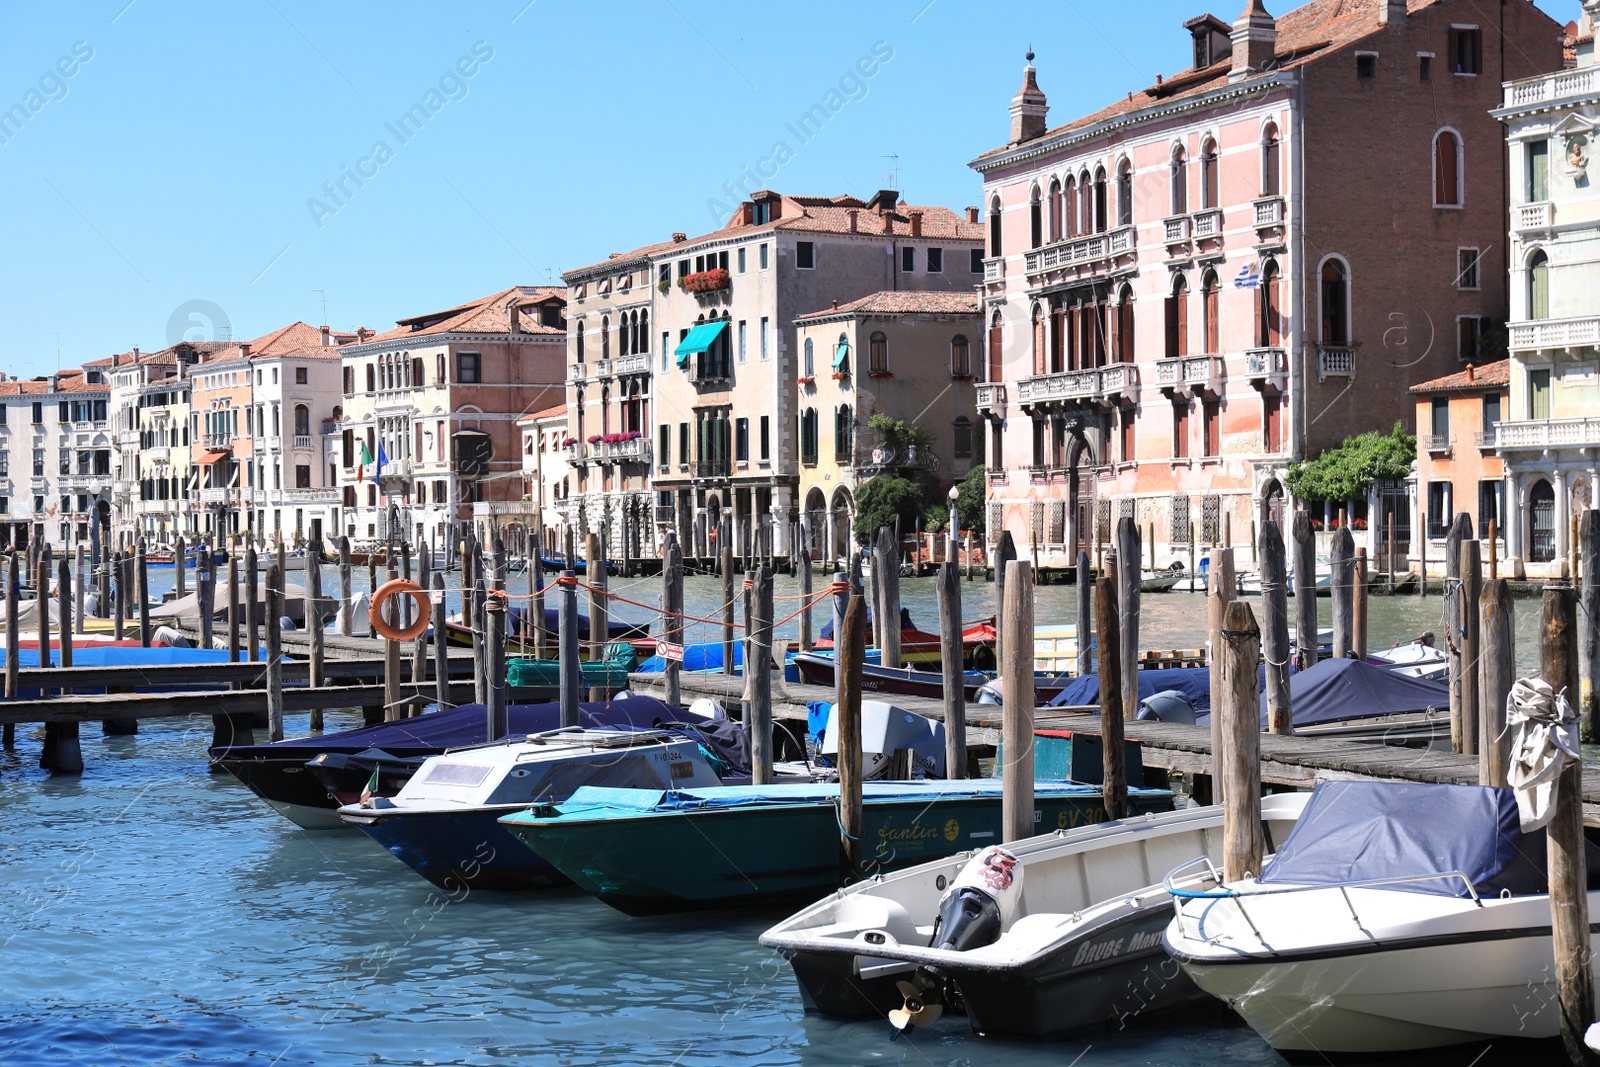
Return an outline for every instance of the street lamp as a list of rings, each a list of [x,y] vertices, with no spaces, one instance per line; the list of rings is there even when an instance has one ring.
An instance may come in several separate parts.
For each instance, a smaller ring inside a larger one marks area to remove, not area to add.
[[[957,547],[958,535],[957,502],[959,498],[959,485],[952,485],[948,493],[948,498],[950,502],[949,536],[949,558],[953,561],[957,561],[958,545]]]

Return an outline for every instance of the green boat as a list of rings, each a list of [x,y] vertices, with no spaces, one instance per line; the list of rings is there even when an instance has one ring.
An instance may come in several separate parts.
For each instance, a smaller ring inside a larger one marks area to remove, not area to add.
[[[629,642],[618,641],[606,646],[602,658],[580,662],[581,686],[585,689],[606,689],[614,691],[628,688],[629,674],[636,662],[637,652]],[[507,661],[508,683],[514,687],[558,689],[560,684],[560,663],[558,659],[541,659],[529,657],[517,657]]]
[[[770,906],[814,899],[839,885],[842,865],[837,784],[727,786],[675,791],[581,787],[564,803],[536,806],[500,820],[518,839],[580,887],[623,912],[645,914],[712,906]],[[863,785],[863,867],[869,876],[1001,841],[1002,791],[998,778],[959,781],[869,782]],[[1040,833],[1089,825],[1106,820],[1100,786],[1037,780],[1035,787],[1035,825]],[[1168,790],[1130,789],[1129,814],[1171,810],[1174,795]]]

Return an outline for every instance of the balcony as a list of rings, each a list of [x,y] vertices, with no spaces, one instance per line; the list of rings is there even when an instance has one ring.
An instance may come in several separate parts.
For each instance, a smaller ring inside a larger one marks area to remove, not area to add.
[[[292,436],[292,446],[294,450],[301,451],[311,451],[313,447],[313,440],[310,434],[297,434]]]
[[[181,509],[181,501],[173,499],[165,500],[141,500],[136,502],[136,510],[139,515],[177,515]]]
[[[731,477],[731,461],[725,460],[697,461],[692,464],[693,475],[697,478],[718,478],[725,479]]]
[[[1551,448],[1600,448],[1600,418],[1593,417],[1502,422],[1496,425],[1495,449],[1502,453],[1509,451],[1542,451]]]
[[[600,380],[607,380],[611,378],[613,361],[609,359],[600,359],[594,363],[593,377]]]
[[[670,505],[656,505],[654,508],[654,519],[656,523],[673,523],[676,519],[676,509]]]
[[[1116,364],[1103,368],[1041,375],[1023,379],[1016,384],[1019,404],[1026,408],[1037,404],[1053,402],[1086,401],[1097,403],[1114,403],[1122,396],[1135,393],[1138,383],[1138,369],[1132,364]]]
[[[337,420],[330,419],[326,419],[321,421],[320,430],[321,436],[332,436],[339,433],[339,426]]]
[[[1600,315],[1561,319],[1546,319],[1509,323],[1509,349],[1514,354],[1527,354],[1545,351],[1600,347]]]
[[[581,383],[587,378],[587,365],[583,362],[578,362],[569,365],[569,380],[574,383]]]
[[[1253,202],[1254,212],[1254,227],[1258,230],[1271,229],[1283,225],[1285,218],[1285,205],[1282,197],[1267,197],[1258,199]]]
[[[575,441],[565,446],[564,450],[569,464],[580,465],[587,463],[588,459],[588,446],[583,442]]]
[[[1503,106],[1508,109],[1555,104],[1568,99],[1579,100],[1600,93],[1600,67],[1583,67],[1516,81],[1506,85]]]
[[[1287,372],[1287,359],[1285,350],[1281,348],[1259,348],[1246,350],[1244,358],[1246,375],[1254,387],[1261,388],[1271,386],[1281,390],[1286,386]]]
[[[1006,403],[1006,385],[1002,383],[980,383],[975,386],[976,398],[976,407],[979,412],[991,412],[1003,415]]]
[[[1492,429],[1476,433],[1475,438],[1476,447],[1482,451],[1494,451],[1497,446],[1497,432]]]
[[[338,487],[320,487],[318,488],[290,488],[271,491],[269,495],[270,503],[278,505],[311,505],[316,506],[339,505],[342,493]]]
[[[1424,435],[1418,440],[1424,450],[1433,455],[1443,458],[1448,458],[1451,452],[1451,437],[1447,434],[1436,434],[1432,435]]]
[[[1195,213],[1192,217],[1192,227],[1193,235],[1196,240],[1207,240],[1221,238],[1223,231],[1223,215],[1220,210],[1212,209]]]
[[[1543,201],[1516,206],[1513,210],[1513,228],[1519,237],[1532,233],[1545,232],[1553,228],[1554,222],[1555,204],[1549,201]]]
[[[1191,226],[1191,220],[1188,215],[1169,217],[1163,221],[1165,243],[1169,246],[1177,246],[1185,244],[1190,240]]]
[[[633,374],[651,373],[652,368],[650,354],[636,354],[618,358],[613,361],[613,372],[619,376]]]
[[[1332,346],[1318,344],[1318,379],[1319,383],[1329,376],[1340,376],[1353,379],[1355,368],[1353,346]]]
[[[1025,272],[1030,278],[1049,271],[1088,265],[1106,266],[1113,257],[1130,254],[1134,249],[1134,231],[1132,227],[1123,227],[1109,232],[1071,238],[1057,241],[1025,254]]]
[[[1005,275],[1005,260],[1002,256],[984,260],[984,284],[993,284],[1003,282]]]
[[[232,501],[235,493],[234,489],[225,487],[223,488],[202,488],[199,492],[200,503],[208,505],[226,505]]]
[[[205,447],[209,449],[221,450],[230,449],[233,443],[233,439],[231,435],[225,432],[215,432],[205,435],[204,440]]]
[[[1156,363],[1156,384],[1162,391],[1174,396],[1198,396],[1208,392],[1214,395],[1221,395],[1226,376],[1225,359],[1219,355],[1199,355],[1162,359]]]
[[[608,443],[603,442],[594,446],[594,458],[600,463],[638,463],[649,464],[651,456],[650,443],[644,436],[632,440]]]

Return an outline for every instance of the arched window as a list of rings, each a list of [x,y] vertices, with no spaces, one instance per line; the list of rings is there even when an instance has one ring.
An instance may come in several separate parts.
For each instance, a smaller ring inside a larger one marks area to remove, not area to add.
[[[1170,164],[1170,189],[1171,215],[1176,216],[1186,214],[1188,209],[1186,153],[1182,145],[1173,147]]]
[[[989,353],[986,379],[989,383],[1002,381],[1003,365],[1003,323],[1001,311],[997,308],[993,313],[988,336]]]
[[[1201,209],[1216,209],[1219,205],[1219,164],[1216,141],[1208,137],[1202,144],[1200,161],[1201,169]]]
[[[951,373],[953,377],[962,378],[971,378],[971,369],[968,339],[963,335],[958,334],[952,339],[951,348]]]
[[[1546,319],[1550,316],[1549,297],[1549,266],[1547,254],[1541,250],[1534,253],[1528,263],[1528,319]]]
[[[1166,316],[1167,326],[1166,349],[1167,358],[1175,358],[1189,354],[1188,323],[1188,289],[1186,279],[1180,274],[1175,276],[1171,293],[1167,299]]]
[[[638,313],[639,319],[639,336],[636,351],[640,353],[649,353],[649,314],[648,309],[643,309]]]
[[[1090,173],[1086,169],[1080,173],[1078,181],[1080,231],[1085,234],[1094,233],[1094,189]]]
[[[1133,194],[1133,174],[1131,162],[1125,158],[1118,164],[1117,179],[1118,226],[1129,226],[1133,224],[1134,213]]]
[[[1049,237],[1052,242],[1063,238],[1063,206],[1062,189],[1059,179],[1053,178],[1050,183],[1049,192]]]
[[[953,454],[956,459],[971,458],[973,452],[972,429],[972,421],[963,415],[955,420],[952,427]]]
[[[1118,362],[1135,362],[1135,333],[1134,294],[1131,286],[1125,284],[1119,293],[1117,352]]]
[[[1434,206],[1460,207],[1463,203],[1462,188],[1462,142],[1458,135],[1449,130],[1441,130],[1436,134],[1434,144]]]
[[[1280,347],[1282,338],[1281,293],[1281,271],[1274,260],[1268,260],[1262,268],[1260,286],[1257,292],[1257,315],[1256,340],[1258,347]]]
[[[1000,257],[1003,253],[1001,218],[1001,204],[999,196],[991,198],[989,224],[989,244],[991,257]]]
[[[1032,307],[1031,322],[1033,372],[1036,376],[1047,373],[1046,362],[1046,342],[1044,317],[1040,305],[1036,304]]]
[[[850,374],[850,349],[848,336],[841,332],[836,343],[832,365],[836,373]]]
[[[618,354],[625,357],[631,353],[632,328],[629,314],[624,312],[619,320],[618,337]]]
[[[1261,191],[1263,197],[1273,197],[1281,195],[1280,140],[1277,125],[1269,122],[1263,129],[1261,145]]]
[[[310,422],[309,407],[301,403],[294,408],[294,434],[298,436],[308,436],[310,432]]]
[[[585,362],[585,334],[584,323],[581,319],[577,321],[576,338],[576,362],[581,363]],[[441,374],[441,381],[444,379]]]
[[[815,374],[814,357],[814,344],[812,339],[808,337],[804,342],[803,351],[803,366],[802,377],[813,378]]]
[[[1068,176],[1063,197],[1065,204],[1065,236],[1072,237],[1079,235],[1077,184],[1075,178]]]
[[[835,458],[837,462],[846,463],[850,462],[853,456],[854,426],[850,405],[841,405],[835,412]]]
[[[1208,354],[1221,354],[1219,319],[1219,283],[1215,271],[1207,270],[1202,278],[1202,306],[1204,337],[1204,352]]]
[[[1039,248],[1043,242],[1043,208],[1039,189],[1036,185],[1031,191],[1030,202],[1030,248]]]
[[[800,422],[800,432],[801,462],[807,464],[815,464],[818,460],[818,417],[815,408],[807,408],[802,411]]]
[[[601,341],[602,349],[600,358],[603,360],[609,359],[611,354],[610,345],[610,325],[608,316],[603,316],[601,322]]]
[[[1350,345],[1349,301],[1350,297],[1348,268],[1341,259],[1331,258],[1321,266],[1321,340],[1324,345],[1342,347]]]
[[[1105,170],[1102,166],[1097,168],[1094,181],[1094,210],[1095,232],[1105,232],[1108,227],[1108,192],[1107,175]]]
[[[881,332],[874,332],[869,339],[870,374],[883,374],[889,371],[887,352],[887,340],[885,334]]]

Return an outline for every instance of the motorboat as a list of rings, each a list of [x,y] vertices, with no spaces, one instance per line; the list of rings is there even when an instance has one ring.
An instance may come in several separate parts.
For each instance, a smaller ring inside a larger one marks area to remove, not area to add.
[[[364,790],[387,796],[398,792],[427,757],[452,749],[498,739],[487,738],[487,710],[483,704],[468,704],[445,710],[360,728],[263,744],[220,746],[210,749],[213,766],[230,772],[277,811],[298,826],[309,829],[344,828],[337,808],[357,801]],[[616,727],[659,728],[670,722],[695,721],[698,717],[648,697],[631,695],[579,706],[579,725],[592,728]],[[559,701],[529,705],[511,705],[507,707],[508,736],[520,737],[561,727]]]
[[[943,674],[938,671],[907,664],[899,668],[884,667],[881,662],[862,664],[861,690],[868,692],[926,697],[940,700],[944,692]],[[814,652],[796,652],[788,660],[795,666],[800,681],[810,684],[831,687],[836,685],[836,661],[833,655]],[[963,686],[968,700],[976,700],[978,691],[993,676],[985,672],[964,671]]]
[[[1019,842],[971,850],[843,888],[767,930],[760,941],[790,959],[806,1011],[838,1018],[879,1018],[904,1006],[908,984],[922,1002],[965,1013],[973,1029],[991,1036],[1045,1038],[1191,1002],[1205,997],[1164,954],[1160,938],[1172,915],[1162,876],[1174,866],[1201,854],[1220,864],[1223,844],[1221,808],[1209,806],[1157,813],[1051,833]],[[1263,799],[1263,824],[1268,847],[1285,839],[1309,794],[1288,792]],[[993,881],[997,871],[1021,888],[1010,908]],[[1183,883],[1203,888],[1216,884],[1203,870]]]
[[[1195,865],[1177,868],[1168,879],[1176,913],[1163,938],[1166,949],[1197,986],[1225,1002],[1290,1062],[1327,1063],[1330,1057],[1385,1054],[1558,1035],[1560,1011],[1555,985],[1543,833],[1523,834],[1514,793],[1504,788],[1388,782],[1331,782],[1316,787],[1299,821],[1258,877],[1204,889],[1181,884]],[[1600,908],[1591,862],[1589,909]]]
[[[497,823],[498,818],[537,803],[564,800],[583,784],[660,789],[722,785],[724,771],[748,777],[749,745],[741,727],[723,719],[725,730],[704,734],[717,748],[702,749],[702,736],[689,729],[598,730],[581,728],[553,731],[445,752],[428,758],[393,797],[371,796],[337,809],[340,819],[359,828],[424,878],[444,889],[526,890],[566,883],[566,879]],[[707,757],[708,750],[716,753],[717,766]]]
[[[1449,658],[1446,653],[1435,647],[1433,634],[1428,633],[1412,641],[1400,643],[1382,651],[1368,654],[1368,662],[1385,667],[1407,676],[1435,681],[1447,681],[1449,670]]]

